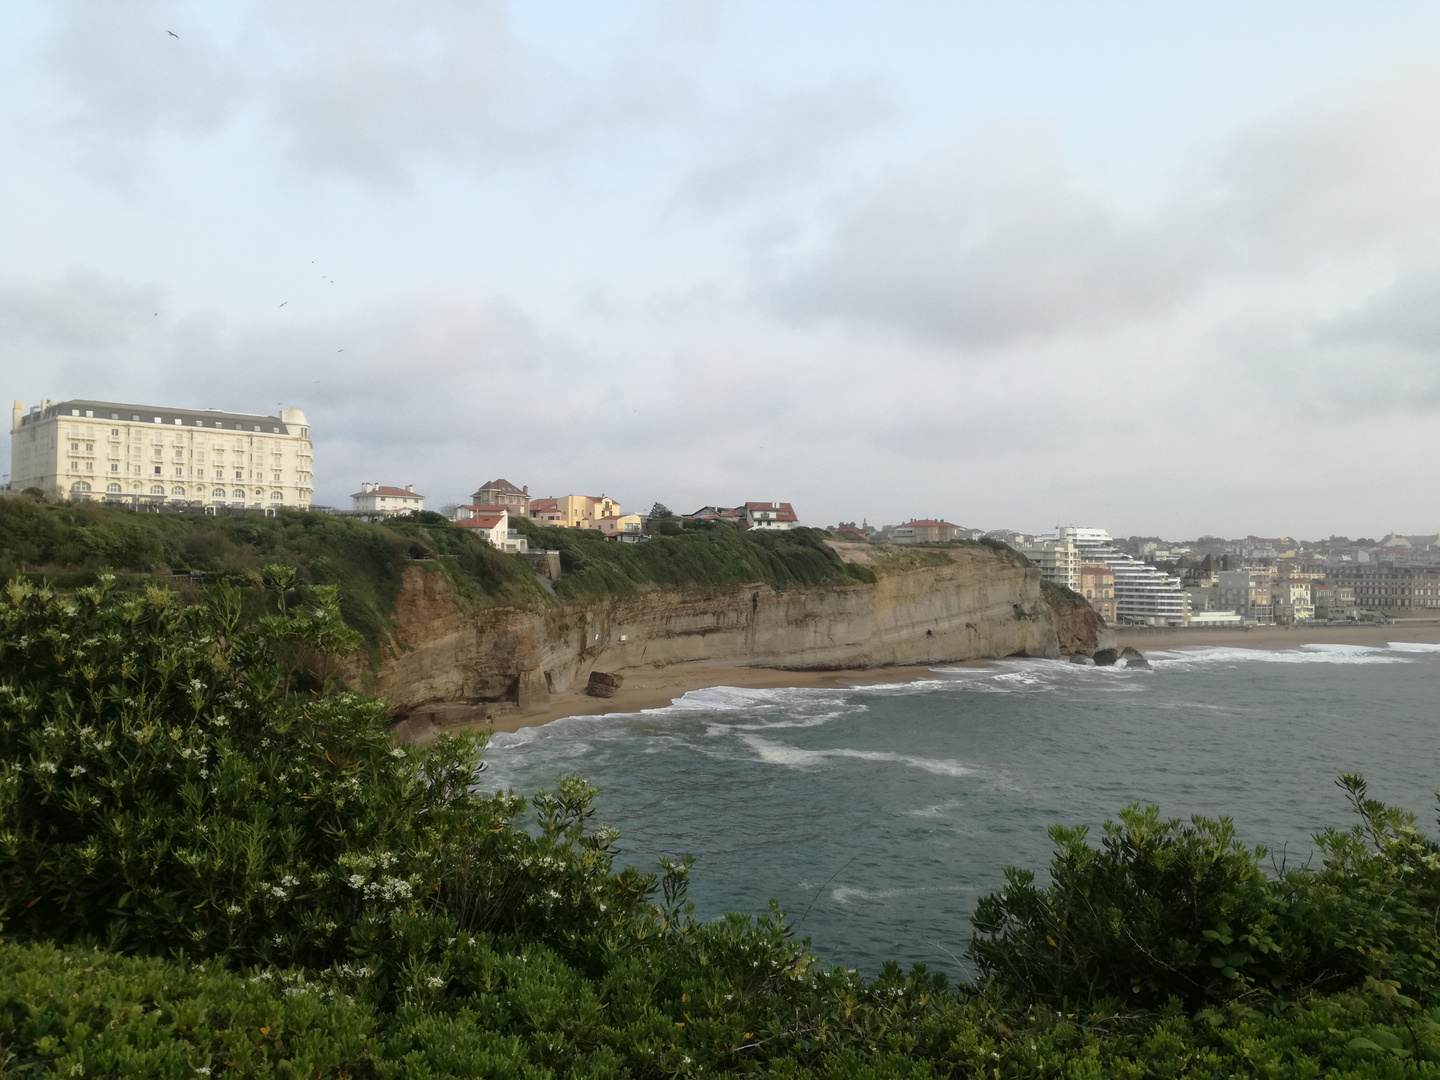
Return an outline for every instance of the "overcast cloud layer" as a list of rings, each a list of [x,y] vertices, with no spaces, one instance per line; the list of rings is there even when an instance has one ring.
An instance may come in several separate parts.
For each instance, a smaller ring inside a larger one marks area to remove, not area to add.
[[[438,507],[499,476],[543,494],[609,493],[631,508],[790,499],[807,523],[940,516],[969,525],[1036,530],[1071,521],[1127,534],[1351,536],[1440,530],[1440,481],[1432,464],[1440,414],[1440,21],[1436,9],[1197,5],[1189,12],[1119,4],[1073,16],[1050,6],[647,4],[165,3],[9,4],[0,16],[0,374],[13,399],[84,397],[257,411],[300,405],[316,436],[317,501],[343,506],[362,480],[415,485]]]

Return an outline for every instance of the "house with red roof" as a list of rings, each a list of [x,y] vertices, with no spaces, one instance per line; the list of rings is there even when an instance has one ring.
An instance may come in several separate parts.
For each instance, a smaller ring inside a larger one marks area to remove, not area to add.
[[[791,504],[783,502],[748,502],[734,508],[713,506],[706,506],[688,516],[695,519],[732,521],[748,529],[763,529],[769,531],[794,529],[798,526],[798,519]]]
[[[407,485],[403,488],[381,485],[377,483],[362,482],[361,490],[351,495],[353,512],[391,516],[424,509],[424,496],[414,492],[413,485]]]
[[[472,530],[498,550],[508,553],[525,554],[528,550],[528,539],[509,527],[509,514],[507,506],[483,506],[473,505],[457,508],[455,524],[463,529]]]

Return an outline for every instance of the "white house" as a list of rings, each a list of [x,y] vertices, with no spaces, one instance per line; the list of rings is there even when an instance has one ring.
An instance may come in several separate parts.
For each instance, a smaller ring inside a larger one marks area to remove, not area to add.
[[[365,482],[360,491],[351,495],[353,511],[357,513],[381,514],[387,516],[403,514],[424,509],[424,496],[414,492],[412,484],[400,488]]]
[[[508,508],[501,506],[470,506],[458,508],[456,518],[456,525],[475,531],[493,547],[505,553],[524,554],[528,552],[528,540],[517,531],[509,528]]]

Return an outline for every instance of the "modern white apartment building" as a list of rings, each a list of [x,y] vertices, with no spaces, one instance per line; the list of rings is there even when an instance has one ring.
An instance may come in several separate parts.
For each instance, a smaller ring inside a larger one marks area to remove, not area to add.
[[[299,408],[288,408],[273,416],[83,400],[45,401],[27,411],[19,400],[13,405],[11,490],[36,488],[56,497],[133,503],[162,503],[249,508],[309,508],[313,493],[313,451],[307,419]]]
[[[1018,545],[1016,549],[1039,567],[1043,578],[1077,592],[1081,592],[1081,567],[1085,561],[1081,556],[1081,551],[1072,538],[1067,537],[1055,538],[1038,537],[1030,542]]]
[[[1077,550],[1080,564],[1104,564],[1114,572],[1114,589],[1117,622],[1151,625],[1184,625],[1189,618],[1188,601],[1179,579],[1118,550],[1106,530],[1067,526],[1058,528],[1054,537],[1046,538],[1061,544],[1070,544]]]

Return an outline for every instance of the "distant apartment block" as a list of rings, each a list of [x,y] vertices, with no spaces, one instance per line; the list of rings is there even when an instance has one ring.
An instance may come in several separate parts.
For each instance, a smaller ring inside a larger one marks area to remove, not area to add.
[[[1323,620],[1354,620],[1359,616],[1354,586],[1349,584],[1324,582],[1313,584],[1311,589],[1316,619]]]
[[[1313,620],[1314,614],[1310,581],[1282,580],[1271,588],[1274,619],[1278,624],[1292,624]]]
[[[518,488],[505,479],[497,479],[487,482],[471,495],[472,504],[484,506],[504,506],[511,517],[529,517],[529,505],[528,486]]]
[[[1073,546],[1078,556],[1075,571],[1078,577],[1079,567],[1088,564],[1104,564],[1113,573],[1117,623],[1181,626],[1185,624],[1189,616],[1188,601],[1179,579],[1120,551],[1106,530],[1066,526],[1058,528],[1053,538],[1057,551],[1068,545]],[[1067,553],[1063,558],[1057,555],[1051,573],[1059,575],[1069,557]]]
[[[1386,612],[1399,616],[1434,615],[1440,607],[1440,569],[1405,566],[1382,562],[1347,567],[1343,582],[1353,588],[1355,603],[1361,609]]]
[[[14,405],[12,432],[12,490],[35,488],[60,498],[117,502],[184,504],[239,508],[309,508],[313,494],[313,448],[306,416],[299,408],[286,408],[276,416],[75,399],[61,402],[45,401],[27,411],[19,400]]]
[[[1080,549],[1072,537],[1056,536],[1048,538],[1037,538],[1016,544],[1016,549],[1040,569],[1042,577],[1077,592],[1081,589],[1080,569],[1084,562]]]
[[[1236,611],[1249,623],[1265,625],[1273,624],[1275,620],[1272,575],[1266,571],[1274,568],[1260,568],[1251,567],[1240,570],[1220,571],[1216,576],[1216,587],[1219,607]]]
[[[942,520],[923,519],[910,521],[895,528],[891,536],[893,542],[902,544],[946,542],[956,540],[960,527]]]
[[[394,516],[424,509],[424,496],[414,492],[413,485],[407,485],[403,488],[383,485],[371,482],[362,482],[360,491],[351,494],[352,512]]]

